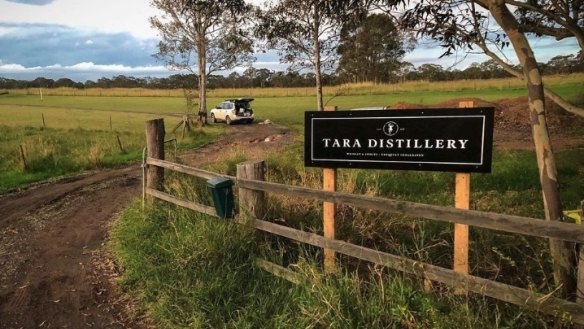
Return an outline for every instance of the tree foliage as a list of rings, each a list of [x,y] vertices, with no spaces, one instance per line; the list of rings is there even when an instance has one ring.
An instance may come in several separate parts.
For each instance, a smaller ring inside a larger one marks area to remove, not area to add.
[[[343,25],[354,19],[361,17],[367,12],[367,7],[374,1],[368,0],[343,0],[339,1],[321,0],[282,0],[275,2],[267,3],[267,9],[259,14],[260,22],[256,30],[256,35],[266,41],[266,48],[276,50],[280,57],[281,62],[289,64],[293,70],[309,69],[314,73],[317,98],[317,109],[323,110],[322,83],[322,73],[333,69],[338,59],[337,48],[339,44],[339,37]]]
[[[580,0],[512,0],[507,0],[507,4],[514,7],[523,31],[536,34],[540,36],[544,35],[553,37],[557,40],[561,40],[567,38],[576,38],[581,49],[584,49],[584,1]]]
[[[510,46],[506,33],[494,24],[488,10],[489,0],[465,0],[459,1],[437,0],[420,0],[413,6],[405,11],[402,20],[405,26],[416,31],[421,35],[428,36],[438,41],[445,50],[444,55],[448,55],[461,48],[473,51],[474,47],[484,45],[495,46],[499,49]],[[576,37],[581,49],[584,49],[584,0],[497,0],[512,10],[517,20],[519,29],[524,33],[532,33],[538,36],[549,36],[559,40]]]
[[[281,0],[268,6],[267,10],[260,14],[260,23],[256,31],[259,37],[266,40],[266,47],[277,51],[280,57],[280,61],[291,65],[292,70],[310,69],[315,75],[315,82],[317,90],[317,109],[323,110],[321,75],[323,71],[332,69],[336,59],[336,50],[341,24],[337,16],[331,14],[326,8],[326,1],[306,0]]]
[[[151,25],[160,33],[161,40],[158,46],[157,58],[162,59],[173,69],[184,70],[194,73],[198,72],[196,61],[199,56],[206,58],[206,73],[211,74],[218,71],[230,69],[243,63],[251,62],[252,41],[246,30],[241,25],[251,8],[242,0],[198,1],[178,0],[153,0],[151,4],[163,11],[163,15],[150,18]],[[201,46],[207,51],[202,54],[197,53]]]
[[[337,71],[341,78],[351,82],[388,82],[397,80],[397,72],[402,64],[401,61],[405,53],[403,37],[393,22],[392,18],[388,15],[379,13],[370,15],[362,21],[344,25],[341,32],[338,50],[340,56],[339,65]]]

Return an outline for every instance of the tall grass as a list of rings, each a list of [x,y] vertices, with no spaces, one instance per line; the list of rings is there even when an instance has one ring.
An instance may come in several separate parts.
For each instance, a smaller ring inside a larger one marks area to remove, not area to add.
[[[48,178],[76,173],[85,170],[119,166],[134,161],[140,160],[142,156],[142,150],[145,145],[143,132],[133,129],[129,131],[116,131],[75,128],[47,128],[26,126],[22,127],[16,127],[0,125],[0,152],[2,156],[0,160],[0,193],[12,189]],[[222,131],[217,126],[193,131],[178,147],[182,148],[193,147],[204,144],[215,138]],[[67,123],[59,122],[54,125],[67,125]],[[118,137],[122,145],[122,150],[119,146]],[[23,162],[21,150],[25,153]],[[144,126],[140,121],[139,125]]]
[[[342,270],[332,275],[323,275],[310,255],[303,255],[294,266],[302,281],[300,285],[294,285],[271,275],[256,267],[253,259],[262,252],[255,233],[248,228],[231,222],[210,218],[164,204],[158,204],[144,213],[137,202],[119,218],[114,227],[111,247],[119,259],[124,272],[121,282],[122,288],[140,300],[158,328],[427,328],[521,328],[546,327],[546,320],[518,308],[495,304],[481,297],[461,298],[444,288],[439,295],[424,294],[419,282],[405,276],[376,268],[369,272],[350,272]]]
[[[453,235],[449,224],[338,205],[338,238],[392,253],[450,268],[452,261]],[[471,263],[473,272],[482,276],[525,287],[536,285],[549,292],[555,288],[549,275],[551,267],[545,239],[527,237],[475,228],[471,228]],[[543,219],[544,215],[535,156],[532,151],[513,151],[499,150],[494,153],[493,173],[487,174],[473,174],[471,181],[471,209],[525,216]],[[454,177],[452,173],[401,171],[372,171],[340,169],[338,180],[339,190],[343,192],[379,196],[401,200],[449,206],[454,204]],[[270,195],[270,218],[283,218],[289,226],[322,233],[322,227],[319,203],[308,200]],[[268,180],[288,184],[320,188],[322,181],[322,171],[304,167],[297,150],[268,159]],[[562,183],[562,199],[566,209],[576,209],[581,201],[584,184],[584,154],[577,149],[557,152],[559,176]],[[296,257],[293,250],[284,250],[292,260]]]
[[[301,284],[295,285],[264,272],[255,265],[255,257],[279,259],[278,250],[271,250],[264,240],[249,228],[229,221],[212,218],[160,202],[143,212],[136,202],[114,224],[110,246],[118,258],[124,271],[120,282],[123,289],[138,299],[158,328],[433,328],[561,328],[562,324],[539,314],[477,296],[460,297],[445,287],[436,286],[436,294],[425,293],[421,280],[377,267],[365,267],[355,270],[341,269],[333,274],[324,275],[318,264],[320,255],[312,250],[302,248],[292,267],[300,276]]]

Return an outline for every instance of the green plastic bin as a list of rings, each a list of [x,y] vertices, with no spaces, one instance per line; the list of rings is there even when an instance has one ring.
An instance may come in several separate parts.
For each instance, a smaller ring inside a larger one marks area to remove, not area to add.
[[[207,184],[210,189],[213,201],[215,207],[216,213],[220,218],[233,218],[234,212],[234,199],[232,185],[233,187],[233,182],[229,179],[221,177],[215,177],[207,181]]]

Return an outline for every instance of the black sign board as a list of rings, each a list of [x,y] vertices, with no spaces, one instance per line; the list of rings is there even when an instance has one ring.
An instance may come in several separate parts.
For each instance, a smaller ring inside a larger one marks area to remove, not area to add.
[[[305,112],[305,165],[310,167],[391,169],[410,170],[468,172],[491,172],[494,108],[476,108],[458,109],[378,110],[317,112],[313,111]]]

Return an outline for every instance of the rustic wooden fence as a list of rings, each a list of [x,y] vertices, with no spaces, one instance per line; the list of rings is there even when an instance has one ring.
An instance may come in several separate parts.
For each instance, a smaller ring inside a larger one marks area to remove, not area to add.
[[[558,316],[568,314],[575,324],[584,325],[584,248],[580,248],[579,257],[577,301],[574,302],[546,294],[458,272],[453,270],[337,240],[270,222],[265,220],[265,196],[266,192],[387,212],[434,220],[538,237],[557,239],[584,245],[584,225],[549,221],[533,218],[462,209],[337,192],[312,189],[263,181],[264,166],[262,161],[246,162],[237,165],[237,177],[227,176],[163,160],[149,155],[144,162],[145,173],[144,195],[169,202],[176,205],[217,217],[215,208],[179,198],[162,191],[163,171],[165,169],[207,179],[219,177],[231,178],[238,190],[240,214],[252,219],[244,222],[255,229],[384,266],[429,280],[532,309],[547,314]],[[264,260],[258,259],[257,263],[260,267],[276,275],[296,283],[300,282],[300,276],[291,270]],[[160,154],[159,150],[148,154]]]

